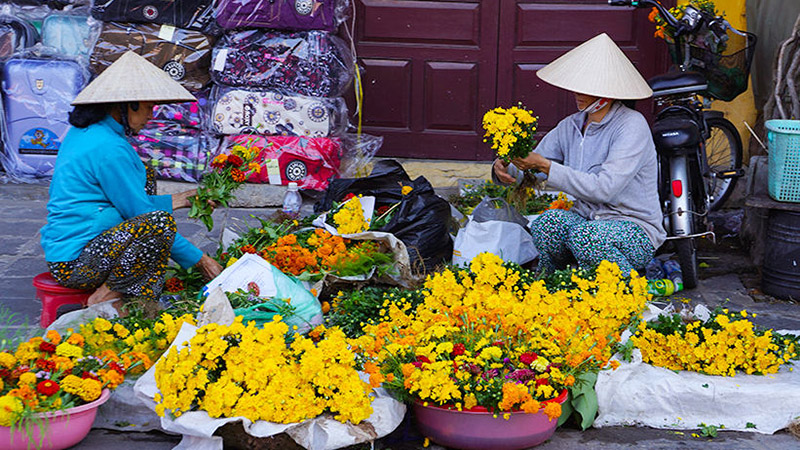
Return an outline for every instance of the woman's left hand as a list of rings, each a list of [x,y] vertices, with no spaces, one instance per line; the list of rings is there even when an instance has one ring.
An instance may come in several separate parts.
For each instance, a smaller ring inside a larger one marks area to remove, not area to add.
[[[173,210],[190,207],[191,205],[189,198],[195,196],[197,193],[197,188],[192,190],[186,191],[176,194],[172,194],[172,204]]]
[[[545,174],[549,174],[551,163],[551,161],[535,152],[532,152],[524,158],[516,158],[511,161],[518,168],[522,170],[527,170],[534,169]]]
[[[200,270],[206,280],[211,280],[221,273],[223,269],[221,265],[216,261],[204,253],[203,255],[196,265]]]

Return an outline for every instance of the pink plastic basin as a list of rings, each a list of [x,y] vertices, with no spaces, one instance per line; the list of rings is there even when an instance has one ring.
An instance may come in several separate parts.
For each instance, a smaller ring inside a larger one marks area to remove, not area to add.
[[[44,413],[38,416],[42,419],[41,424],[31,423],[31,441],[24,430],[15,430],[12,435],[10,427],[0,427],[0,448],[10,450],[40,449],[45,450],[61,450],[75,445],[85,438],[89,432],[95,419],[98,407],[107,401],[111,392],[105,388],[98,399],[90,403],[65,410],[51,413]]]
[[[508,421],[500,413],[496,419],[492,413],[476,411],[458,411],[435,406],[424,406],[420,403],[414,403],[413,407],[419,431],[435,443],[456,449],[469,450],[511,450],[524,449],[540,444],[548,439],[554,434],[558,419],[550,420],[541,410],[537,413],[512,412]],[[562,404],[566,397],[566,390],[555,400]]]

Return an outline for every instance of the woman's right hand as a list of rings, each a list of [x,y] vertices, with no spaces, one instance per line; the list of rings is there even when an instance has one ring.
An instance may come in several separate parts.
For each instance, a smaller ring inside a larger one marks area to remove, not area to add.
[[[221,265],[216,261],[204,253],[200,260],[195,266],[200,270],[206,280],[212,280],[221,273],[223,269]]]
[[[508,173],[508,168],[509,164],[505,162],[498,158],[494,161],[493,166],[493,170],[495,174],[499,181],[505,184],[512,184],[516,182],[516,178],[515,178]]]
[[[194,189],[171,195],[172,201],[173,210],[190,207],[191,205],[190,197],[197,195],[197,189]]]

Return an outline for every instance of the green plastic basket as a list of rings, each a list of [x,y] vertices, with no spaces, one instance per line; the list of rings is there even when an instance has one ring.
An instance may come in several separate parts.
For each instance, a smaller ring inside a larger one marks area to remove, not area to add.
[[[800,203],[800,120],[768,120],[766,124],[769,153],[768,190],[770,196],[777,201]]]

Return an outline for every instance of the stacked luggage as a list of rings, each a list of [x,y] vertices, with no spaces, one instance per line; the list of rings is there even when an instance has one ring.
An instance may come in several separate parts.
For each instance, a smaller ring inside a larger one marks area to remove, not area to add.
[[[297,181],[301,188],[323,190],[331,177],[339,176],[343,150],[342,140],[348,127],[348,109],[342,97],[353,81],[354,63],[348,45],[334,33],[345,18],[348,0],[93,0],[11,0],[25,5],[0,5],[0,59],[6,60],[2,71],[3,113],[2,140],[5,144],[2,161],[8,174],[19,179],[51,176],[59,146],[68,127],[67,118],[72,98],[90,81],[124,53],[132,49],[166,72],[199,98],[197,103],[156,106],[154,117],[131,142],[145,163],[155,168],[159,179],[198,182],[214,156],[240,143],[257,148],[263,171],[250,177],[249,182],[283,184]]]

